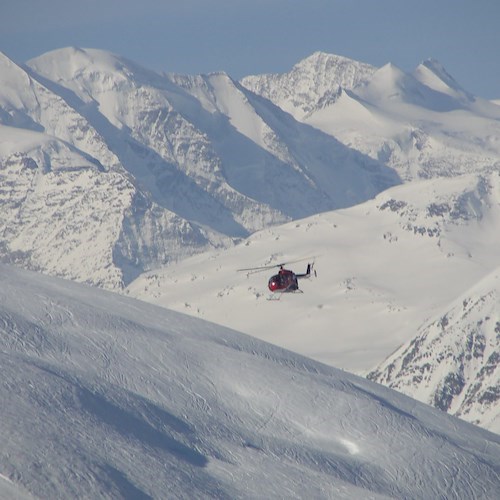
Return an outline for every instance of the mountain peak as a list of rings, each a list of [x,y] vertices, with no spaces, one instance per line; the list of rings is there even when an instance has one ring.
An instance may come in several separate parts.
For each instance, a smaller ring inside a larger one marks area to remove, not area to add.
[[[464,102],[468,98],[466,94],[437,61],[429,60],[417,67],[413,73],[406,73],[393,63],[388,63],[375,72],[369,83],[355,91],[363,99],[378,105],[392,103],[396,104],[403,103],[439,112],[445,112],[463,108]]]
[[[422,66],[428,69],[441,78],[441,79],[452,87],[458,87],[458,83],[456,81],[447,71],[441,63],[437,60],[432,58],[428,58],[421,63],[421,67]]]
[[[269,99],[296,118],[300,120],[327,100],[329,96],[338,92],[340,88],[350,90],[367,81],[376,70],[373,66],[344,57],[319,51],[317,51],[294,65],[290,72],[281,74],[256,75],[243,78],[241,83],[250,90]]]
[[[351,59],[343,56],[317,51],[294,65],[292,72],[301,71],[314,72],[319,78],[332,79],[334,85],[337,80],[339,86],[350,89],[359,83],[357,75],[361,70],[364,73],[371,73],[375,72],[376,68],[368,64]],[[366,76],[363,74],[362,79]]]
[[[451,76],[440,62],[431,58],[424,61],[417,67],[413,73],[413,76],[422,83],[433,90],[446,94],[454,98],[457,98],[462,101],[470,101],[475,100],[473,96],[462,88],[455,79]]]
[[[375,74],[378,75],[387,75],[391,77],[393,79],[404,78],[405,74],[404,71],[395,64],[392,62],[388,62],[377,70]]]
[[[393,63],[389,62],[377,70],[373,75],[369,82],[360,88],[358,92],[361,97],[370,101],[403,100],[407,100],[414,90],[417,84],[415,79],[403,71]]]
[[[106,60],[110,62],[117,59],[112,53],[98,49],[88,49],[75,46],[71,46],[49,51],[27,62],[29,66],[34,61],[70,61],[75,66],[83,67],[102,63]]]
[[[294,67],[312,63],[317,64],[329,65],[333,65],[341,63],[364,64],[351,59],[346,57],[321,51],[316,51],[310,55],[300,61],[294,65]]]

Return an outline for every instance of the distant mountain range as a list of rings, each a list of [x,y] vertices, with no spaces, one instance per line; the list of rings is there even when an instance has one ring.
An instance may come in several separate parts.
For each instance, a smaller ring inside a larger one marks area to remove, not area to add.
[[[395,169],[404,181],[441,176],[451,176],[483,169],[499,169],[500,145],[500,107],[494,102],[472,95],[461,87],[438,61],[428,60],[419,65],[412,73],[406,73],[392,64],[377,68],[341,57],[319,52],[300,62],[288,73],[277,75],[260,75],[243,78],[242,83],[252,90],[268,98],[300,120],[334,136],[345,144],[366,154]]]
[[[496,277],[499,239],[500,104],[469,94],[436,60],[427,60],[410,73],[389,64],[379,68],[338,56],[318,52],[299,62],[286,74],[249,76],[238,82],[225,73],[195,76],[159,74],[109,52],[66,47],[22,64],[0,56],[0,261],[136,296],[216,321],[352,371],[370,373],[370,377],[498,432],[499,374],[493,367],[499,347]],[[303,295],[300,303],[281,301],[281,328],[269,328],[276,323],[276,310],[263,305],[266,287],[242,281],[233,270],[245,265],[283,262],[313,256],[321,272],[314,288]]]
[[[332,137],[293,119],[268,101],[256,96],[224,74],[195,77],[159,75],[121,58],[102,51],[69,48],[44,55],[22,66],[0,55],[1,81],[0,102],[2,186],[17,186],[1,190],[0,202],[5,208],[0,222],[2,258],[23,266],[114,289],[123,287],[141,272],[209,248],[225,246],[263,227],[327,210],[356,204],[399,182],[397,174],[379,162],[349,148]]]

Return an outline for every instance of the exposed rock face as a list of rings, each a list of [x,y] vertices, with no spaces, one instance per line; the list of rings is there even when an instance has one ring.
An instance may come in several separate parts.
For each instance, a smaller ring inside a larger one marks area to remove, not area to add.
[[[496,270],[473,289],[458,300],[447,311],[424,326],[416,337],[392,355],[374,371],[369,374],[368,378],[398,390],[429,404],[479,425],[485,426],[496,432],[500,431],[500,414],[499,410],[500,388],[500,270]]]

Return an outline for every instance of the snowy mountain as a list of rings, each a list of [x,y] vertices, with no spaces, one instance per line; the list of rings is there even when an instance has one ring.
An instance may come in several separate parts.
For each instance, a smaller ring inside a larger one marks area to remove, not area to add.
[[[0,53],[0,259],[4,262],[114,290],[234,328],[312,358],[363,375],[377,368],[390,353],[423,333],[432,322],[449,314],[453,304],[498,268],[500,237],[500,105],[470,94],[435,60],[425,61],[409,74],[390,63],[379,68],[329,54],[315,53],[285,74],[252,76],[237,82],[225,73],[192,76],[155,73],[121,57],[99,50],[69,48],[47,53],[21,66]],[[489,357],[468,367],[463,391],[448,405],[440,396],[430,401],[478,424],[495,429],[498,404],[483,404],[490,382],[484,376]],[[267,274],[243,276],[237,268],[296,262],[291,267],[302,273],[308,260],[315,261],[318,277],[300,284],[305,293],[268,302]],[[431,381],[452,380],[458,364],[443,369],[437,356]],[[442,352],[458,352],[451,334],[440,339]],[[412,390],[403,370],[400,386],[410,395],[420,392],[416,378]],[[425,349],[438,344],[422,342],[414,364],[417,371]],[[460,316],[453,331],[470,331],[466,317]],[[498,352],[498,338],[485,335],[493,352]],[[468,357],[467,335],[462,336],[464,357]],[[482,387],[474,390],[474,375]],[[429,401],[430,386],[422,399]]]
[[[241,80],[242,85],[256,93],[265,97],[299,120],[335,102],[342,89],[349,90],[366,81],[376,72],[377,68],[370,65],[339,56],[322,52],[317,52],[297,63],[288,73],[280,74],[271,74],[247,76]]]
[[[375,370],[368,375],[370,379],[382,383],[443,410],[472,422],[480,424],[500,434],[500,414],[499,410],[500,392],[500,273],[497,269],[455,301],[443,312],[422,326],[417,336],[394,353]]]
[[[330,136],[298,122],[267,101],[251,93],[223,74],[193,77],[159,75],[132,62],[103,51],[68,48],[45,54],[22,66],[0,55],[0,97],[2,204],[11,208],[2,215],[0,244],[3,261],[114,289],[121,288],[143,271],[212,248],[231,245],[233,241],[263,227],[326,210],[353,205],[370,198],[387,187],[401,182],[393,170],[345,146]]]
[[[125,169],[97,129],[62,97],[38,81],[32,73],[0,55],[2,85],[0,89],[0,201],[2,208],[0,219],[1,236],[0,245],[2,259],[23,266],[110,288],[122,286],[144,270],[179,256],[179,247],[184,241],[183,255],[223,244],[223,235],[200,228],[154,202]]]
[[[392,64],[362,72],[358,62],[344,60],[342,65],[323,63],[336,60],[336,56],[316,54],[297,65],[289,74],[253,76],[243,79],[242,84],[280,105],[298,119],[334,136],[345,144],[383,162],[396,170],[404,182],[412,184],[421,179],[433,179],[429,184],[415,184],[416,189],[426,186],[423,197],[411,187],[397,190],[399,196],[378,205],[400,216],[406,229],[434,240],[449,262],[439,264],[428,252],[407,250],[395,256],[378,277],[375,269],[366,269],[360,278],[357,267],[345,282],[350,294],[362,284],[373,293],[365,293],[365,300],[335,311],[334,322],[347,325],[345,338],[319,342],[316,354],[305,343],[298,350],[358,372],[369,364],[362,361],[367,340],[376,353],[398,349],[383,365],[372,352],[375,370],[370,376],[421,400],[493,430],[499,432],[498,377],[490,373],[500,348],[499,337],[492,334],[477,334],[489,345],[483,357],[471,352],[470,332],[476,328],[468,322],[466,315],[457,316],[451,332],[445,328],[438,340],[429,333],[429,318],[447,318],[450,302],[462,303],[460,296],[474,286],[481,287],[482,279],[500,265],[496,252],[499,242],[495,235],[500,229],[498,220],[500,155],[500,108],[497,101],[487,101],[467,92],[437,60],[427,59],[409,74]],[[408,265],[417,270],[403,288],[386,287],[396,274],[408,276]],[[383,239],[393,244],[401,242],[401,231],[388,223]],[[454,189],[467,177],[477,184],[459,192]],[[359,78],[348,80],[337,70],[345,67]],[[374,250],[373,243],[363,243],[361,247],[370,256]],[[307,82],[312,90],[308,93],[302,91],[298,81]],[[395,308],[399,311],[390,321],[384,317]],[[499,304],[478,323],[494,316]],[[318,333],[315,327],[312,336],[322,338],[325,334]],[[323,82],[330,82],[330,94],[323,86]],[[338,255],[328,263],[332,267],[339,259]],[[379,297],[392,298],[378,305]],[[367,215],[374,213],[372,208],[365,208]],[[370,227],[360,229],[371,235]],[[414,199],[410,203],[404,193]],[[393,321],[399,315],[403,321]],[[398,337],[403,345],[399,350]],[[477,298],[466,299],[475,303]]]
[[[452,176],[479,170],[500,169],[500,107],[493,102],[473,96],[462,88],[437,60],[426,60],[411,73],[407,73],[390,63],[378,69],[353,61],[342,59],[336,65],[337,57],[323,54],[316,54],[301,62],[289,73],[278,75],[263,75],[244,78],[241,82],[254,91],[267,97],[300,120],[333,136],[345,144],[374,158],[395,169],[404,181],[441,176]],[[303,91],[299,82],[304,82],[312,88],[309,93]],[[328,88],[333,96],[328,97]]]
[[[0,310],[1,361],[2,373],[0,417],[0,498],[284,498],[494,498],[499,488],[500,446],[499,437],[384,387],[216,325],[104,291],[1,265]]]

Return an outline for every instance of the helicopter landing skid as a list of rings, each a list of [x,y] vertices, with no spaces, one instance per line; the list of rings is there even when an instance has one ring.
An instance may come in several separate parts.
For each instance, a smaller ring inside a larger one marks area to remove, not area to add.
[[[300,289],[295,289],[297,290],[292,290],[280,292],[276,292],[270,295],[267,299],[269,301],[280,301],[281,297],[286,294],[300,294],[305,293]]]

